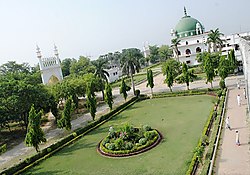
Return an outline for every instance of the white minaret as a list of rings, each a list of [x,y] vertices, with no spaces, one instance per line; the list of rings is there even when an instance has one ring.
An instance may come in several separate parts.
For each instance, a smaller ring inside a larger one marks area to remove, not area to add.
[[[39,63],[41,74],[42,80],[44,85],[45,84],[53,83],[56,81],[61,81],[63,78],[62,72],[60,64],[59,54],[56,45],[54,45],[54,55],[56,55],[52,57],[42,58],[41,52],[39,47],[37,45],[37,58],[39,59]]]

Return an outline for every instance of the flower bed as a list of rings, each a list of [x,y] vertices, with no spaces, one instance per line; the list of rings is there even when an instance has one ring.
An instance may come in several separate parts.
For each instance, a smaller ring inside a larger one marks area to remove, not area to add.
[[[108,135],[104,139],[99,142],[97,150],[103,155],[113,157],[122,157],[135,155],[146,151],[154,147],[160,142],[162,137],[160,133],[155,129],[152,129],[149,125],[145,125],[141,127],[134,127],[130,124],[126,123],[120,129],[116,130],[114,128],[110,127]]]

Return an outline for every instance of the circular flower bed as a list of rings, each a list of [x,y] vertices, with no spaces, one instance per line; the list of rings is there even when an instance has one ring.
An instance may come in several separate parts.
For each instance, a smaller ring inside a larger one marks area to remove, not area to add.
[[[129,156],[141,153],[146,151],[152,148],[158,144],[162,138],[160,133],[155,129],[152,129],[149,125],[145,125],[141,127],[134,127],[130,124],[126,123],[120,129],[116,130],[112,127],[109,128],[109,132],[107,136],[102,140],[100,142],[98,146],[98,150],[102,155],[114,157],[120,157]]]

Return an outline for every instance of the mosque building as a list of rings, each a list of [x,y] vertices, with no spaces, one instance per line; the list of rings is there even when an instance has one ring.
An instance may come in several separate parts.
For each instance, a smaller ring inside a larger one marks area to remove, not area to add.
[[[201,22],[194,18],[188,15],[185,6],[184,8],[184,15],[177,24],[175,28],[171,30],[171,39],[175,39],[180,40],[179,44],[177,45],[178,51],[174,51],[174,58],[178,59],[180,62],[184,62],[190,66],[199,64],[197,60],[196,59],[197,54],[203,52],[208,51],[212,52],[209,47],[207,43],[208,35],[211,31],[206,31],[204,26]],[[250,32],[246,32],[244,33],[239,33],[225,36],[225,35],[220,37],[223,42],[223,44],[221,49],[222,55],[227,55],[230,50],[233,49],[235,50],[235,54],[238,61],[242,62],[241,53],[239,47],[239,45],[240,37],[245,36],[250,36]]]

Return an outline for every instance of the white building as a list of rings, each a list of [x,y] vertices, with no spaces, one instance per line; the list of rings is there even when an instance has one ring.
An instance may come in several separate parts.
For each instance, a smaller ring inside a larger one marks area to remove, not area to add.
[[[42,80],[43,84],[48,84],[57,82],[62,80],[63,78],[62,72],[60,64],[59,54],[56,46],[54,46],[54,52],[55,56],[53,57],[42,58],[41,52],[39,47],[37,45],[37,56],[39,60],[39,65],[41,73]]]
[[[189,65],[195,65],[199,64],[196,59],[197,54],[201,52],[208,51],[208,47],[207,40],[209,32],[206,32],[204,27],[203,24],[196,19],[188,15],[187,14],[185,7],[184,8],[184,15],[181,19],[177,24],[175,28],[171,30],[171,33],[172,39],[177,37],[180,41],[180,45],[178,45],[178,53],[179,61],[187,63]],[[227,55],[230,50],[233,49],[235,50],[235,54],[238,61],[242,62],[241,53],[239,49],[239,36],[249,36],[250,32],[244,32],[246,33],[234,34],[220,37],[223,40],[222,55]],[[174,53],[174,57],[177,58],[177,56],[175,52]]]

